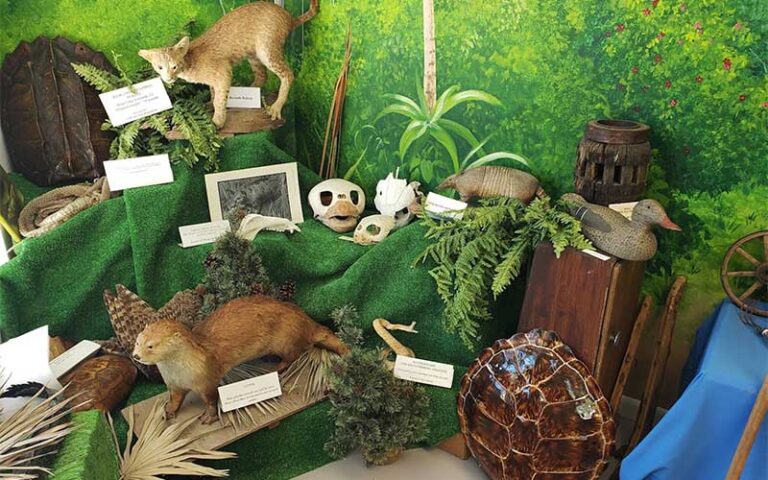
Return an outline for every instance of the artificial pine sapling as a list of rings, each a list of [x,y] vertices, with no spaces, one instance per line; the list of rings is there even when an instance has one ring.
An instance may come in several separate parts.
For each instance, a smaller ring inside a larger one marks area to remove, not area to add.
[[[395,378],[382,361],[379,349],[364,348],[363,343],[363,333],[359,325],[359,317],[355,307],[347,306],[335,310],[332,314],[339,336],[351,349],[350,353],[333,360],[327,374],[329,385],[330,415],[334,420],[335,430],[324,447],[333,458],[340,458],[359,447],[367,463],[383,464],[394,460],[410,444],[425,440],[428,429],[429,400],[423,387],[414,383]]]
[[[417,262],[433,261],[435,265],[429,272],[436,282],[437,291],[446,305],[444,324],[447,331],[457,333],[468,348],[474,348],[478,340],[480,323],[490,318],[490,303],[502,293],[518,276],[529,254],[543,241],[552,242],[557,257],[568,245],[580,249],[592,247],[581,233],[580,222],[569,214],[564,203],[556,202],[553,206],[547,196],[533,200],[527,207],[515,198],[496,198],[481,200],[479,206],[467,208],[461,220],[444,221],[423,217],[428,230],[426,236],[433,241],[418,258]]]

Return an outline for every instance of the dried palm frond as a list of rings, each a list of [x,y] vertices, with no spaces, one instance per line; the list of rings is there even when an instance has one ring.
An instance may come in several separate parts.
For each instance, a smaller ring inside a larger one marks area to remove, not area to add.
[[[351,58],[352,40],[352,32],[350,25],[346,38],[344,59],[342,65],[342,69],[335,86],[327,122],[321,160],[318,173],[322,177],[326,179],[337,177],[337,165],[340,155],[340,140],[342,131],[343,111],[347,93],[348,79]]]
[[[203,434],[183,436],[190,425],[198,421],[197,416],[176,424],[167,424],[164,416],[163,403],[158,401],[154,405],[140,431],[136,433],[137,441],[132,443],[135,421],[133,407],[129,408],[126,415],[128,428],[125,451],[118,454],[120,460],[121,480],[160,480],[161,475],[203,476],[220,478],[229,476],[228,470],[216,469],[195,464],[195,460],[219,460],[235,458],[235,453],[190,448],[191,444],[200,438]],[[113,422],[110,415],[109,421],[115,443],[119,449]]]
[[[11,478],[21,480],[37,479],[42,475],[51,475],[50,469],[40,465],[38,460],[56,453],[55,447],[74,429],[73,425],[64,419],[72,412],[71,400],[63,397],[64,388],[43,400],[42,393],[46,390],[42,388],[24,404],[22,408],[12,414],[0,423],[0,478]]]
[[[259,422],[266,416],[280,417],[280,412],[288,412],[294,410],[300,403],[305,404],[314,400],[319,401],[324,398],[327,387],[327,379],[325,373],[334,354],[326,350],[317,348],[311,348],[291,364],[280,376],[281,385],[283,392],[283,396],[257,403],[253,405],[235,410],[222,415],[228,424],[237,429],[246,428]],[[254,362],[241,365],[231,370],[225,377],[222,384],[228,384],[262,375],[274,371],[274,366],[260,362]],[[285,394],[294,392],[298,388],[302,389],[299,396],[291,396]]]

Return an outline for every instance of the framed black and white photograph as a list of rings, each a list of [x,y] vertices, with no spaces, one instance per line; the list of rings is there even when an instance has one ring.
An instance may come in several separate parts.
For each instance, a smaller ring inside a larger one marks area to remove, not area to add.
[[[257,214],[288,219],[294,223],[300,223],[304,221],[301,205],[301,197],[299,188],[297,163],[289,163],[205,175],[206,186],[211,222],[227,219],[232,212],[242,209],[248,214]]]

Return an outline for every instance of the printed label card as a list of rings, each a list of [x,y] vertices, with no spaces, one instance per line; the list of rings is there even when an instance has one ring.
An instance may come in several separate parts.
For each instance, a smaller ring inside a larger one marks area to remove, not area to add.
[[[54,375],[59,378],[90,357],[99,351],[101,346],[95,342],[84,340],[73,347],[65,351],[50,362],[49,366]]]
[[[425,207],[425,211],[430,217],[438,219],[461,219],[463,216],[463,211],[468,207],[467,203],[431,192],[427,196]]]
[[[229,221],[223,220],[179,227],[179,231],[181,239],[181,247],[186,248],[213,243],[222,235],[230,231],[231,227]]]
[[[439,363],[416,358],[398,355],[396,359],[394,370],[394,376],[401,379],[423,384],[447,388],[451,388],[454,374],[454,368],[452,365]]]
[[[170,183],[174,181],[173,173],[171,168],[169,156],[165,154],[160,155],[105,161],[103,164],[111,192],[132,188]]]
[[[277,371],[268,374],[222,386],[218,388],[222,412],[227,412],[248,406],[283,395]]]
[[[624,203],[620,203],[610,204],[609,208],[620,213],[628,219],[631,219],[633,209],[637,204],[639,202],[628,202]]]
[[[261,89],[256,87],[231,87],[229,92],[227,104],[227,108],[242,108],[255,109],[262,108],[261,95]]]
[[[120,126],[131,122],[172,108],[172,104],[162,81],[160,77],[138,83],[130,87],[126,87],[100,94],[99,96],[111,123],[115,126]]]

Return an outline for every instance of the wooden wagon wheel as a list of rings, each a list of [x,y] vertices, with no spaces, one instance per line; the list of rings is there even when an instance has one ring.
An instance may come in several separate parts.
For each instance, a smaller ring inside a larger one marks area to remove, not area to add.
[[[760,231],[748,235],[735,242],[729,249],[723,260],[721,268],[721,279],[722,285],[729,298],[741,309],[756,315],[768,317],[768,310],[759,308],[754,301],[750,302],[750,298],[768,286],[768,231]],[[739,292],[734,288],[733,279],[746,277],[754,280],[746,290]],[[740,257],[748,262],[751,266],[746,270],[733,270],[731,263],[735,257]],[[744,247],[751,242],[761,242],[761,248],[762,254],[755,256],[748,252]]]

